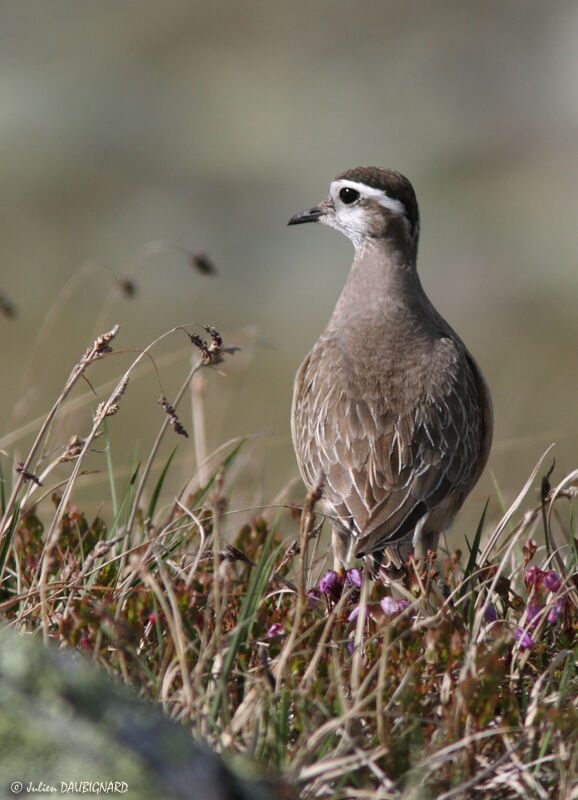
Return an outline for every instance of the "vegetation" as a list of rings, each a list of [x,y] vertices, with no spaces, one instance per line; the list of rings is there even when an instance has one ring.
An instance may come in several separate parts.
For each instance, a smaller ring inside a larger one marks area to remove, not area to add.
[[[9,453],[2,456],[0,568],[0,614],[5,624],[79,650],[191,728],[193,733],[233,759],[243,757],[284,782],[287,796],[347,798],[578,798],[578,577],[574,514],[578,469],[552,486],[541,461],[493,530],[482,520],[464,551],[430,556],[426,562],[410,562],[402,574],[383,582],[355,569],[342,576],[319,567],[321,518],[313,494],[302,507],[267,508],[225,540],[224,521],[230,519],[230,473],[243,454],[243,442],[231,443],[195,488],[174,489],[171,458],[159,465],[159,444],[165,436],[188,435],[175,410],[196,374],[233,354],[210,325],[203,334],[187,334],[198,356],[174,401],[160,397],[165,419],[147,461],[135,467],[119,497],[113,489],[107,510],[89,519],[75,501],[78,480],[96,435],[106,436],[106,418],[121,411],[130,374],[155,343],[139,354],[95,412],[87,434],[64,443],[52,442],[54,419],[66,412],[67,399],[80,380],[89,379],[94,362],[110,356],[118,328],[99,336],[74,368],[23,462],[14,468]],[[105,446],[102,458],[113,488],[118,481]],[[530,497],[539,476],[542,480],[539,503]],[[52,478],[64,465],[70,470],[64,482]],[[160,502],[161,495],[173,498],[169,508]],[[59,454],[47,465],[47,453]]]

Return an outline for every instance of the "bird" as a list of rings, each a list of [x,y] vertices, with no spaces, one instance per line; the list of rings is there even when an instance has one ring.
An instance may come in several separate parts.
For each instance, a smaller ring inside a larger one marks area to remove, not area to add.
[[[423,289],[416,267],[421,216],[413,186],[401,172],[380,167],[363,166],[344,171],[331,180],[328,196],[318,205],[291,216],[288,225],[316,222],[337,229],[352,241],[355,251],[352,267],[327,326],[300,367],[295,377],[291,415],[292,438],[302,480],[310,493],[321,488],[321,506],[331,520],[334,569],[342,573],[363,557],[375,576],[385,561],[397,568],[413,553],[417,559],[437,550],[440,535],[447,531],[460,507],[480,477],[489,456],[493,430],[493,412],[490,392],[482,371],[456,332],[435,308]]]

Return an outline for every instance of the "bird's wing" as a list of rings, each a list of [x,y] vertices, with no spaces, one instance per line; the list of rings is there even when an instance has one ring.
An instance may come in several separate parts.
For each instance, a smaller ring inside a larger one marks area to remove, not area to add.
[[[422,517],[432,508],[453,495],[457,497],[456,509],[479,474],[477,468],[484,432],[477,375],[464,352],[452,351],[452,359],[441,369],[431,368],[430,375],[443,375],[443,381],[426,383],[414,396],[389,398],[380,383],[345,383],[341,380],[329,381],[306,361],[296,384],[293,417],[294,439],[305,483],[312,487],[323,476],[325,500],[339,518],[341,525],[357,534],[356,556],[382,549],[409,536]]]
[[[437,373],[444,376],[442,381],[429,384],[420,402],[396,419],[392,435],[379,438],[376,447],[371,447],[368,460],[368,479],[372,486],[375,500],[357,543],[356,555],[382,550],[386,546],[407,537],[426,513],[443,503],[447,504],[448,524],[481,473],[480,461],[487,436],[484,409],[485,398],[481,394],[475,367],[465,352],[461,352],[449,370]]]

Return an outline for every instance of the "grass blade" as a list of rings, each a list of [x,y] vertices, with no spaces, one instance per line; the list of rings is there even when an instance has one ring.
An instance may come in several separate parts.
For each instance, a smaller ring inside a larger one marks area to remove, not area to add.
[[[170,466],[177,451],[177,447],[175,447],[169,456],[163,468],[155,486],[147,509],[146,518],[152,518],[156,509],[156,508],[162,488]]]

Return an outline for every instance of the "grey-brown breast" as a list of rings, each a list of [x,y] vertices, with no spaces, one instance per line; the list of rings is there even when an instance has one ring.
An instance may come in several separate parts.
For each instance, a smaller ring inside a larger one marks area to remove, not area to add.
[[[448,505],[452,517],[484,468],[491,435],[491,411],[487,390],[479,369],[459,339],[448,330],[426,330],[421,336],[412,331],[411,343],[401,342],[367,348],[359,346],[360,331],[323,334],[302,366],[295,383],[292,426],[295,447],[304,482],[311,489],[323,476],[325,504],[342,527],[351,529],[357,539],[356,555],[381,551],[386,545],[408,538],[423,515],[452,498]]]

